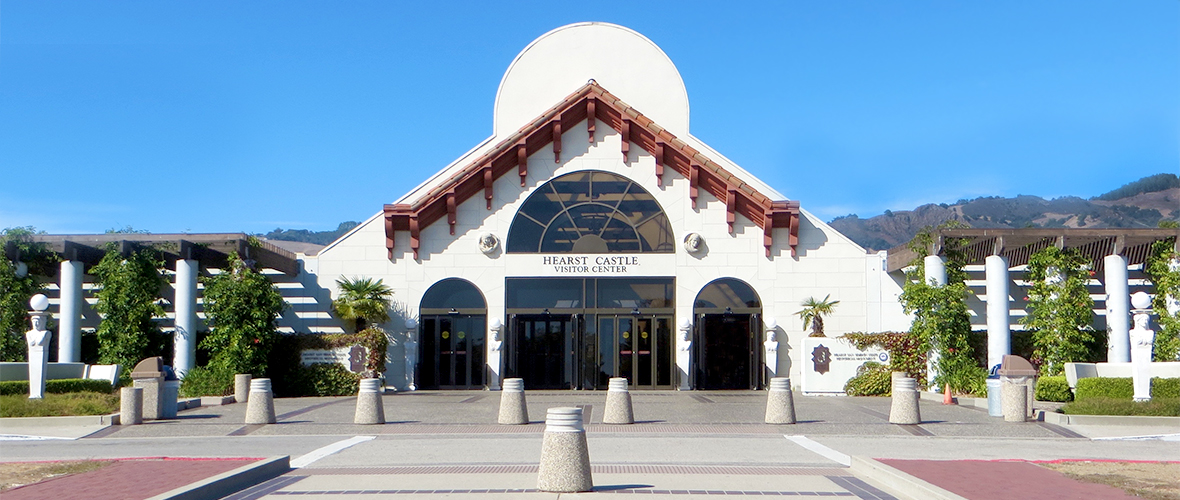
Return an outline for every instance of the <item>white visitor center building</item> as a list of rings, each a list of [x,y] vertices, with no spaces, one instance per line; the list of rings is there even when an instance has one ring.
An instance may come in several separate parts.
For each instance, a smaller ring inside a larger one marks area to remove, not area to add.
[[[34,236],[62,256],[61,271],[48,293],[58,310],[58,361],[80,362],[80,329],[98,326],[86,270],[103,256],[101,247],[115,241],[125,252],[144,244],[163,249],[173,287],[165,292],[175,339],[175,366],[182,374],[195,365],[195,333],[201,330],[198,273],[221,266],[233,250],[265,269],[291,306],[278,321],[283,332],[342,333],[344,325],[329,313],[340,277],[381,279],[394,290],[392,320],[381,326],[392,336],[385,382],[398,389],[498,389],[503,378],[523,377],[527,389],[606,389],[608,378],[626,377],[634,389],[746,389],[766,387],[769,377],[790,377],[796,387],[826,370],[813,357],[813,342],[840,343],[831,339],[809,339],[796,314],[805,298],[829,296],[840,304],[825,321],[828,333],[907,331],[911,323],[898,302],[905,265],[925,256],[927,278],[943,283],[941,238],[966,238],[972,325],[988,331],[988,367],[1010,352],[1011,331],[1023,312],[1021,270],[1031,252],[1050,245],[1079,249],[1095,263],[1096,328],[1108,328],[1111,361],[1129,361],[1129,292],[1151,289],[1141,273],[1150,243],[1180,236],[1177,229],[1093,230],[942,230],[926,256],[902,247],[872,254],[690,134],[688,93],[673,62],[654,43],[630,29],[606,23],[581,23],[554,29],[527,46],[508,67],[496,96],[492,136],[328,246],[296,254],[277,241],[257,242],[242,234]],[[860,359],[816,347],[831,355],[854,371]],[[817,392],[841,392],[848,371]]]
[[[836,331],[876,331],[909,327],[895,299],[901,287],[885,273],[883,255],[866,255],[865,250],[690,134],[688,93],[674,64],[653,42],[628,28],[604,23],[581,23],[554,29],[527,46],[509,66],[496,95],[493,136],[321,251],[308,266],[327,289],[341,276],[382,278],[418,325],[418,388],[496,388],[503,377],[522,377],[529,389],[604,389],[610,377],[627,377],[634,388],[741,389],[762,387],[770,376],[798,376],[802,325],[794,315],[805,297],[830,295],[841,302],[828,327]],[[389,329],[402,330],[396,318]]]

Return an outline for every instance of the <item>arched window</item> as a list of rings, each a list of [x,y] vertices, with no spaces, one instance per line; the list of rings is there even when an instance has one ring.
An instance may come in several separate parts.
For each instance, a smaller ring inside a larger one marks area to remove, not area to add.
[[[524,202],[514,219],[509,232],[506,250],[510,253],[674,253],[674,240],[669,220],[653,196],[633,181],[615,174],[598,171],[581,171],[559,177],[540,187]]]
[[[729,309],[734,312],[741,310],[760,309],[761,303],[757,293],[746,283],[740,280],[732,278],[721,278],[710,283],[701,290],[695,301],[694,308],[698,310],[720,310]]]
[[[460,311],[466,314],[483,314],[486,310],[486,302],[481,292],[471,283],[465,280],[457,278],[448,278],[439,281],[430,287],[424,295],[420,304],[420,310],[422,314],[444,314],[452,311]]]

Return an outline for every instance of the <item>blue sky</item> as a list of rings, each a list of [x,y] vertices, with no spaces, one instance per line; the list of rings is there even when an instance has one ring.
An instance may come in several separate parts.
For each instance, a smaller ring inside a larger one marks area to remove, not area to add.
[[[608,21],[630,27],[652,39],[670,56],[685,80],[692,108],[692,133],[825,220],[852,212],[867,217],[881,212],[986,195],[1094,196],[1141,177],[1163,172],[1180,173],[1180,0],[989,2],[517,2],[72,2],[4,0],[0,5],[0,227],[32,225],[53,233],[88,233],[129,226],[154,232],[265,232],[278,227],[323,230],[370,216],[490,135],[494,94],[507,64],[532,40],[555,27],[579,21]]]

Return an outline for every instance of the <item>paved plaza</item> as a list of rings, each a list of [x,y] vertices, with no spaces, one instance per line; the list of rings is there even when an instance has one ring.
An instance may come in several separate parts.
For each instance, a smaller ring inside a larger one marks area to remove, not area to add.
[[[246,405],[206,406],[180,412],[179,419],[123,427],[19,426],[11,422],[0,423],[0,434],[6,435],[0,459],[7,462],[78,459],[164,457],[195,458],[290,457],[292,471],[231,496],[236,499],[337,498],[558,498],[558,494],[535,491],[546,408],[575,405],[584,409],[595,492],[560,495],[564,498],[653,496],[666,499],[709,495],[834,496],[854,498],[929,498],[927,494],[883,479],[857,460],[864,458],[886,469],[920,471],[943,463],[969,467],[982,472],[1010,460],[1054,460],[1063,459],[1180,461],[1179,426],[1058,426],[1042,422],[1006,423],[980,409],[921,401],[922,425],[904,426],[888,424],[889,398],[794,397],[799,424],[764,425],[766,392],[633,392],[636,425],[602,424],[606,392],[527,392],[531,424],[520,426],[496,425],[500,393],[483,391],[431,392],[387,394],[384,398],[387,425],[353,425],[354,397],[276,399],[277,425],[244,425]],[[1020,473],[1004,472],[1014,494],[1028,491],[1037,484],[1020,484]],[[134,473],[134,466],[108,470],[147,484],[154,477]],[[1085,490],[1094,498],[1123,498],[1097,490]],[[1046,483],[1029,474],[1028,483]]]

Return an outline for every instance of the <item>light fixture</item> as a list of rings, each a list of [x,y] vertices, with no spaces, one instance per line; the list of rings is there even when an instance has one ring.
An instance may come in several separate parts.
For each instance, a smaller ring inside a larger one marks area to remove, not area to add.
[[[448,314],[455,315],[459,314],[459,310],[458,312],[457,309],[452,307],[448,312]]]
[[[544,316],[545,315],[549,315],[550,313],[549,309],[547,308],[546,307],[543,311]]]
[[[732,308],[730,307],[726,307],[724,311],[724,314],[727,315],[732,315],[733,313]]]
[[[404,323],[407,330],[414,330],[418,328],[418,323],[416,319],[412,318],[407,318]]]
[[[640,308],[635,307],[631,312],[632,315],[640,315],[641,313],[642,312],[638,309]]]
[[[776,330],[778,326],[776,318],[770,317],[764,321],[765,332],[772,332]]]

